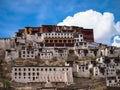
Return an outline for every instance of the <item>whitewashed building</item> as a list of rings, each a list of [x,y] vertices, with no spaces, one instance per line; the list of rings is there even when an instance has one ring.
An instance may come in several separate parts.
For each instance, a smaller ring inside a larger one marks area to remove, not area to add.
[[[53,82],[58,83],[63,83],[67,85],[67,84],[71,84],[73,83],[72,68],[73,67],[65,66],[60,66],[62,67],[58,66],[59,67],[55,66],[42,66],[38,67],[13,67],[12,70],[12,81],[16,82],[25,83],[34,82],[32,83],[37,82],[41,83],[46,82],[48,82],[55,83]]]
[[[9,61],[19,58],[19,54],[18,50],[17,50],[13,48],[9,49],[6,49],[5,54],[5,60],[8,61]]]
[[[51,60],[53,57],[53,53],[51,52],[40,52],[40,59],[47,60]]]
[[[116,64],[114,59],[112,59],[111,59],[109,64],[108,62],[106,69],[105,70],[106,76],[110,77],[111,76],[116,76],[118,74],[116,73],[118,68],[116,67],[118,67],[117,64],[117,62]]]
[[[77,77],[90,77],[91,74],[90,69],[94,66],[90,63],[86,64],[80,65],[79,66],[77,74]]]
[[[21,54],[20,58],[21,57],[23,59],[28,59],[26,58],[35,59],[35,49],[32,47],[22,47]]]
[[[3,48],[5,51],[5,49],[9,49],[11,46],[11,38],[0,38],[0,48]]]
[[[83,49],[77,49],[76,48],[75,53],[78,57],[80,59],[84,57],[85,57],[86,53],[85,55],[85,50]]]
[[[58,59],[66,59],[68,57],[69,51],[67,48],[54,48],[54,54],[53,52],[54,57],[56,57]]]
[[[98,78],[105,78],[106,76],[105,72],[105,68],[103,67],[94,66],[93,69],[93,77]]]
[[[75,77],[90,77],[92,73],[91,72],[91,68],[92,70],[93,66],[90,62],[84,62],[79,64],[74,62],[73,61],[73,66],[72,64],[73,69],[73,73]]]

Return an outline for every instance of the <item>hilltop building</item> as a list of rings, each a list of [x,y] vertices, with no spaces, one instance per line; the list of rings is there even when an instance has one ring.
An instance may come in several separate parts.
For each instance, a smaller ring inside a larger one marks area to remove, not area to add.
[[[100,43],[98,43],[94,42],[94,36],[93,29],[86,29],[81,27],[73,26],[65,26],[47,25],[43,25],[40,27],[26,27],[23,29],[19,29],[12,38],[4,38],[0,39],[0,48],[3,48],[5,51],[5,60],[7,61],[18,60],[18,58],[22,60],[34,60],[38,61],[57,60],[62,60],[67,62],[68,63],[63,66],[38,66],[34,67],[20,66],[14,66],[12,69],[12,80],[13,82],[24,83],[33,83],[37,82],[42,84],[41,85],[45,86],[46,83],[50,83],[54,86],[55,85],[66,85],[73,84],[73,75],[76,77],[85,77],[90,78],[88,77],[99,78],[105,78],[106,80],[106,85],[111,87],[114,83],[115,84],[119,86],[119,77],[118,73],[120,72],[120,48],[114,47],[115,46],[110,46]],[[108,81],[111,79],[113,81]],[[111,78],[111,77],[115,77],[116,78]]]
[[[106,45],[100,43],[96,43],[94,42],[94,38],[93,29],[85,29],[81,27],[71,26],[65,26],[47,25],[43,25],[40,27],[26,27],[23,29],[19,29],[19,31],[15,33],[15,37],[8,39],[9,41],[8,43],[10,44],[9,47],[4,47],[6,51],[5,59],[7,60],[7,61],[16,59],[17,58],[28,59],[32,59],[49,60],[55,58],[62,60],[63,59],[67,59],[70,54],[71,54],[70,51],[73,50],[78,59],[82,59],[84,57],[91,57],[110,56],[119,56],[119,50],[115,47],[109,47]],[[14,56],[13,54],[15,54],[15,58]]]

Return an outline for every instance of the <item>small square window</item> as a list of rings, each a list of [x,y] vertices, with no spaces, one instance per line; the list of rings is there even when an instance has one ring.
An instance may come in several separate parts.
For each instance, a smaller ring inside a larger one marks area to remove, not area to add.
[[[15,68],[15,71],[17,71],[17,68]]]
[[[49,68],[49,71],[51,71],[51,68]]]
[[[30,68],[28,68],[28,71],[30,71]]]
[[[17,75],[17,73],[14,74]]]
[[[31,74],[32,73],[28,73],[29,77]]]
[[[41,71],[43,71],[43,68],[41,68]]]
[[[25,51],[23,51],[23,54],[25,54]]]
[[[45,68],[45,71],[47,71],[47,68]]]
[[[21,68],[19,68],[19,71],[21,71]]]
[[[25,71],[26,71],[25,67],[24,70]]]
[[[21,73],[18,74],[21,75]]]
[[[111,80],[109,80],[109,83],[111,83]]]
[[[34,71],[35,71],[34,67],[33,70]]]
[[[37,68],[37,71],[39,71],[39,68]]]
[[[26,52],[29,54],[29,51]]]
[[[88,67],[85,68],[88,69]]]
[[[39,73],[36,74],[39,75]]]
[[[55,67],[53,70],[56,71]]]
[[[26,74],[27,73],[23,73],[24,77]]]
[[[35,73],[32,74],[35,75]]]

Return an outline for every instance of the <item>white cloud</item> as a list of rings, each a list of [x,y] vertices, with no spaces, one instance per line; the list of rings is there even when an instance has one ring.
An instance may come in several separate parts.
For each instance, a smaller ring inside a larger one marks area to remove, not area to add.
[[[120,36],[118,35],[114,36],[114,37],[112,45],[115,46],[120,47]]]
[[[79,12],[75,14],[73,15],[75,16],[69,16],[64,19],[63,22],[58,23],[58,25],[62,25],[73,26],[78,26],[86,28],[93,28],[94,32],[94,37],[96,42],[98,42],[108,44],[110,45],[111,37],[112,37],[117,34],[118,34],[118,30],[120,30],[120,22],[115,23],[114,20],[114,16],[113,14],[108,12],[104,12],[103,14],[99,12],[92,10],[88,10],[84,12]]]
[[[120,33],[120,21],[118,21],[115,26],[116,30]]]

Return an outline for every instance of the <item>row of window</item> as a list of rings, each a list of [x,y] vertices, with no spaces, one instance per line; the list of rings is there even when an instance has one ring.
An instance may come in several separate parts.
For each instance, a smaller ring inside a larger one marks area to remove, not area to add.
[[[37,77],[23,77],[25,80],[26,78],[29,79],[33,79],[34,80],[39,78]],[[20,80],[22,77],[18,77]],[[16,75],[15,78],[16,79],[17,79]]]
[[[76,39],[75,42],[77,42],[81,41],[82,43],[83,39],[79,40],[80,39]]]
[[[53,43],[53,42],[57,43],[58,42],[65,42],[63,43],[70,42],[74,42],[74,40],[46,40],[44,41],[48,43],[49,42]]]
[[[86,69],[87,71],[88,67],[86,65],[85,67],[83,66],[78,68],[81,69]]]
[[[107,73],[105,74],[109,76],[110,75],[114,75],[116,73],[114,73],[110,72],[112,73]]]
[[[27,55],[27,57],[35,57],[32,55]],[[22,55],[22,57],[25,57],[25,55]]]
[[[60,37],[61,36],[53,37],[48,36],[45,38],[73,38],[72,36],[66,37],[68,36]]]
[[[14,75],[16,76],[17,75],[21,76],[23,74],[23,76],[29,75],[27,76],[34,75],[32,76],[37,75],[38,76],[39,75],[38,71],[37,73],[32,72],[34,73],[21,73],[19,72],[20,73],[15,72]]]
[[[49,36],[55,36],[59,35],[64,36],[73,36],[73,34],[71,33],[47,33],[44,35]]]
[[[107,69],[106,72],[112,72],[116,71],[116,69]]]
[[[18,71],[16,70],[20,71],[23,70],[24,71],[28,71],[26,70],[31,71],[36,71],[34,70],[39,71],[56,71],[56,68],[35,68],[37,69],[33,68],[22,68],[24,69],[19,68],[15,68],[14,71]],[[68,71],[70,69],[66,68],[62,68],[63,71],[66,70]]]

